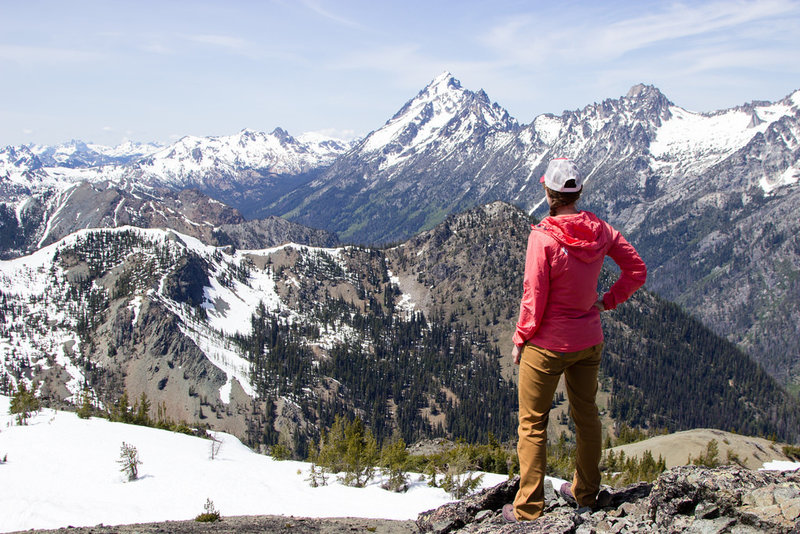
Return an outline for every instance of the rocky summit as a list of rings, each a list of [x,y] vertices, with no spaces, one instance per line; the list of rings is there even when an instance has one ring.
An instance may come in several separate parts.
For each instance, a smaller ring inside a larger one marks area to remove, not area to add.
[[[547,481],[545,495],[545,514],[533,522],[505,523],[500,512],[502,505],[512,501],[519,484],[518,477],[460,501],[420,514],[416,523],[421,532],[443,534],[454,532],[475,534],[490,533],[546,533],[550,534],[633,533],[643,532],[654,533],[690,532],[714,534],[719,533],[800,533],[800,471],[752,471],[741,467],[725,466],[711,469],[697,466],[681,466],[664,472],[653,485],[642,482],[612,490],[612,500],[608,507],[594,511],[589,508],[575,509],[558,496]]]

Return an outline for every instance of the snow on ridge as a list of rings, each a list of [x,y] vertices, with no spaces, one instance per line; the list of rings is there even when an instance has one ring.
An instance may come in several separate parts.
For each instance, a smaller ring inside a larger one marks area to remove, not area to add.
[[[771,178],[765,175],[761,177],[759,184],[763,191],[768,195],[774,191],[774,190],[786,185],[796,184],[796,183],[800,182],[800,170],[796,167],[789,167],[782,173],[775,178]]]
[[[794,114],[790,106],[780,103],[756,107],[750,112],[737,108],[712,114],[695,113],[676,106],[671,106],[670,110],[672,117],[663,123],[658,129],[654,140],[650,145],[650,153],[657,158],[677,158],[708,154],[727,155],[748,143],[756,134],[765,132],[769,125],[785,116]],[[754,115],[761,122],[753,126]]]
[[[800,110],[800,90],[796,91],[790,95],[789,99],[792,104],[794,108]]]
[[[759,125],[752,126],[753,114],[740,109],[734,109],[711,115],[692,112],[676,106],[670,108],[672,116],[659,127],[653,140],[650,145],[650,152],[655,159],[676,160],[687,159],[702,163],[704,167],[717,162],[745,145],[758,133],[763,133],[772,122],[787,114],[789,108],[779,105],[756,108],[755,112],[762,121]]]
[[[554,115],[543,114],[538,116],[534,120],[534,128],[536,133],[545,144],[552,145],[558,138],[564,123],[561,118]]]
[[[162,148],[139,164],[148,174],[184,179],[195,173],[203,173],[211,170],[232,171],[239,168],[267,169],[275,173],[295,174],[313,167],[329,163],[349,147],[346,143],[331,138],[325,139],[320,136],[309,135],[305,137],[306,141],[297,140],[281,130],[269,134],[246,129],[235,135],[203,137],[189,136],[184,137],[172,145]]]

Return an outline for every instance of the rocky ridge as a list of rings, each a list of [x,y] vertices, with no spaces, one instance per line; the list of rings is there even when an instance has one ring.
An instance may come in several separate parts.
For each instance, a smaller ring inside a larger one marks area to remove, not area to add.
[[[443,534],[454,532],[474,534],[505,533],[589,534],[594,533],[679,532],[756,534],[760,532],[791,533],[800,532],[800,472],[752,471],[740,467],[726,466],[712,469],[694,466],[675,467],[661,475],[654,484],[640,483],[612,490],[612,502],[608,507],[596,511],[586,508],[576,510],[559,497],[548,481],[545,496],[545,514],[535,521],[506,524],[500,512],[502,505],[512,501],[519,484],[518,477],[463,500],[420,514],[416,523],[421,532]]]

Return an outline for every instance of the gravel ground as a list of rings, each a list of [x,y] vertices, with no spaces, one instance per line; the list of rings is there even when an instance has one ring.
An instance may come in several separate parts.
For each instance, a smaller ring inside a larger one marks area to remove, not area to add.
[[[44,534],[59,533],[82,534],[164,534],[168,533],[185,534],[253,534],[259,533],[298,534],[315,533],[328,534],[351,533],[406,534],[420,532],[413,521],[405,521],[353,518],[305,518],[281,516],[240,516],[236,517],[223,517],[221,521],[210,523],[202,523],[190,520],[182,521],[110,526],[99,525],[94,527],[64,528],[52,530],[35,530],[19,531],[28,534]]]

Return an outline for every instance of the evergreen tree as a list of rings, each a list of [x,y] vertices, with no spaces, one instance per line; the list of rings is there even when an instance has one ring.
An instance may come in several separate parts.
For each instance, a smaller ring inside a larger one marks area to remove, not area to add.
[[[91,394],[88,389],[84,389],[81,393],[79,400],[80,406],[77,411],[78,418],[87,419],[92,415],[94,408],[91,402]]]
[[[151,421],[150,419],[149,412],[151,405],[146,394],[142,392],[139,399],[134,408],[134,413],[133,422],[138,425],[149,426]]]
[[[400,436],[396,436],[390,443],[386,443],[382,449],[380,459],[381,472],[387,479],[382,485],[383,488],[394,492],[405,492],[408,488],[408,476],[406,472],[408,464],[409,455],[407,450],[405,441]]]
[[[138,479],[138,466],[142,464],[141,460],[139,458],[137,449],[133,446],[124,442],[123,441],[120,451],[120,459],[116,462],[121,465],[120,471],[124,473],[127,477],[128,481],[133,481]]]
[[[19,425],[26,425],[31,413],[37,411],[40,407],[39,399],[35,396],[34,392],[28,390],[23,380],[19,380],[17,390],[11,400],[10,407],[10,414],[17,414],[17,421]]]

